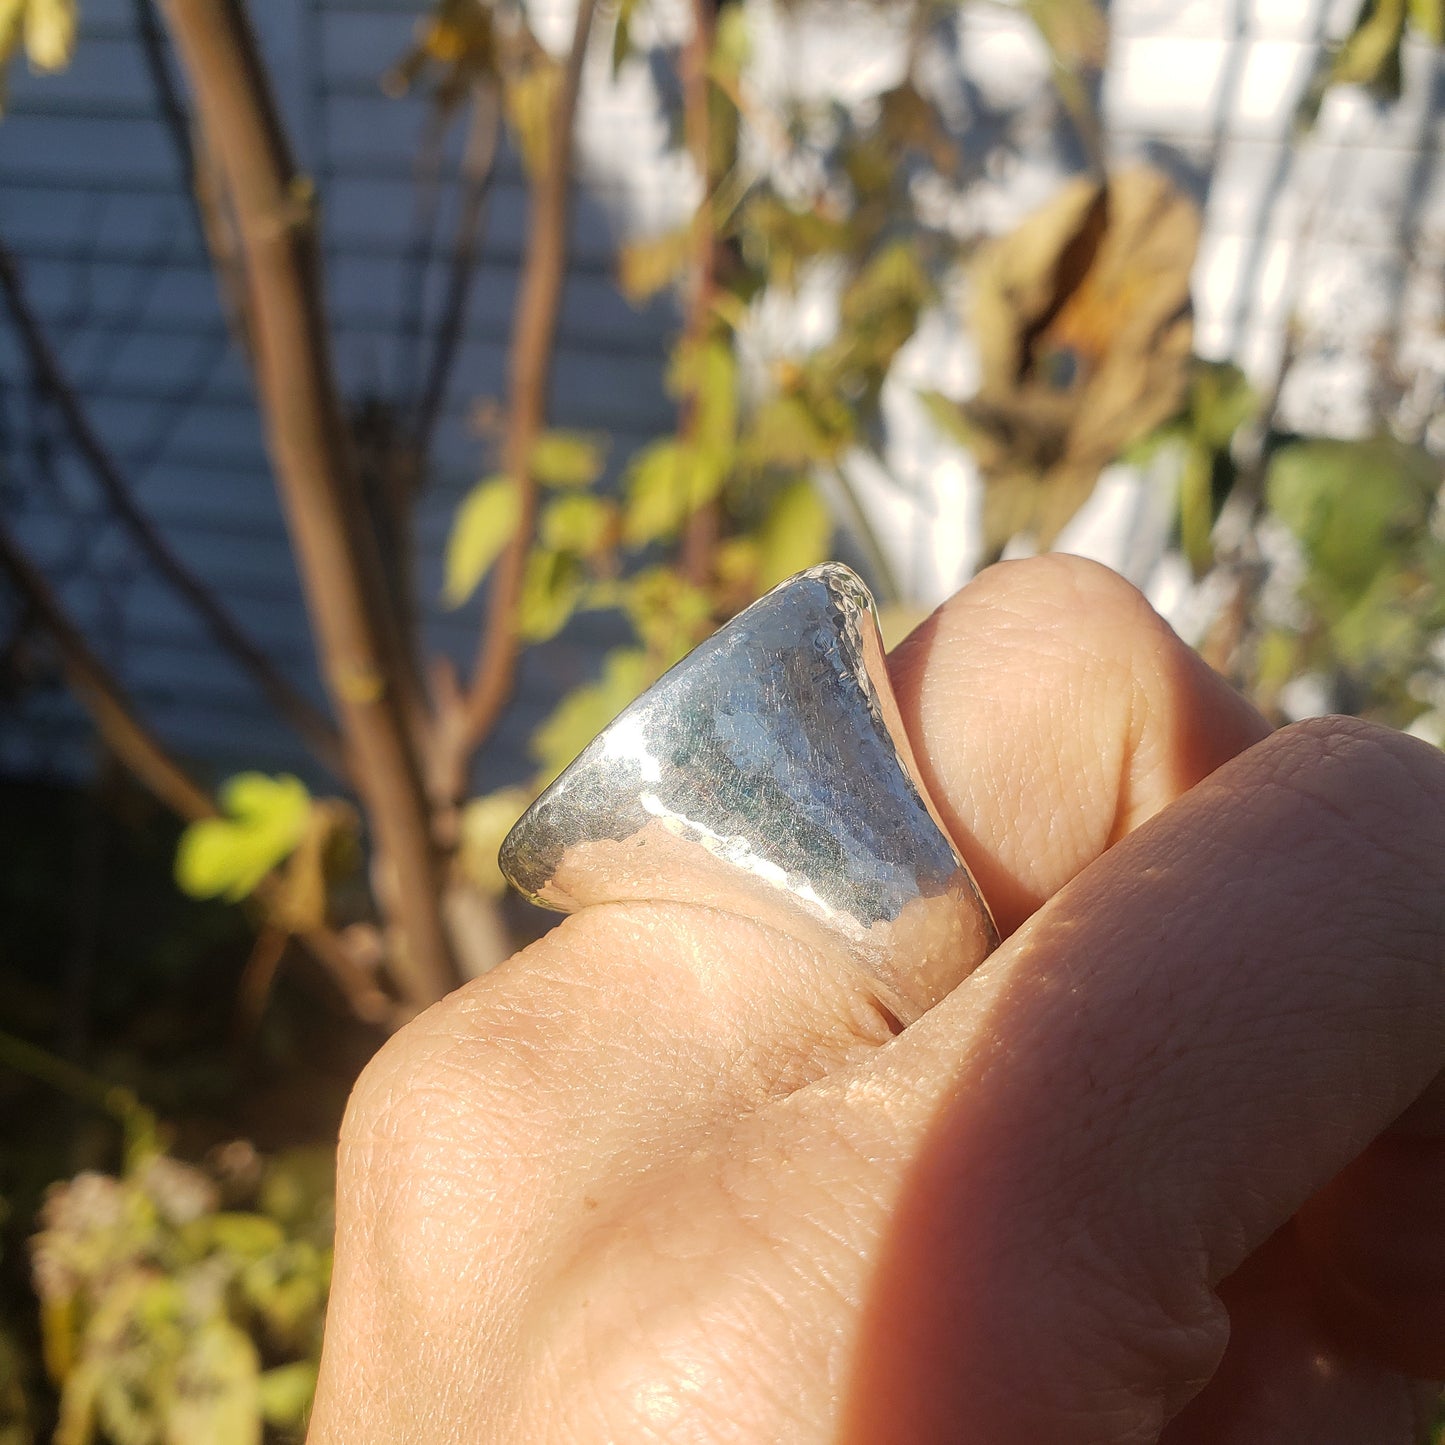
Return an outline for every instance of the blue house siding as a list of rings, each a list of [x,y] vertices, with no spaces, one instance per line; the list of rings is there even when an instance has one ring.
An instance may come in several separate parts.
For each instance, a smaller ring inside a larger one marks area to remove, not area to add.
[[[81,40],[70,70],[41,80],[16,71],[9,113],[0,125],[0,231],[93,424],[175,552],[220,594],[243,627],[301,687],[319,693],[305,616],[242,357],[230,346],[175,140],[163,124],[131,0],[84,0]],[[271,0],[252,6],[301,160],[320,188],[328,305],[340,383],[350,404],[368,398],[408,403],[397,376],[416,355],[417,199],[412,170],[428,108],[422,99],[387,100],[377,79],[409,46],[420,4]],[[270,715],[255,688],[133,549],[51,408],[37,402],[16,330],[0,320],[0,507],[165,742],[215,775],[246,766],[314,772],[303,749]],[[527,208],[517,158],[501,157],[460,346],[435,436],[432,471],[415,520],[428,645],[469,662],[476,641],[477,607],[446,615],[436,608],[443,543],[456,503],[490,461],[469,420],[478,399],[503,396],[505,356]],[[612,229],[597,193],[579,198],[552,386],[555,423],[608,431],[614,464],[674,420],[661,384],[661,359],[674,322],[668,306],[634,311],[611,284]],[[0,707],[0,772],[79,774],[93,761],[86,720],[59,689],[34,690]],[[524,693],[482,769],[484,780],[519,769],[521,741],[559,692],[586,674],[586,639],[553,648],[545,677],[528,665]],[[440,198],[436,254],[424,265],[422,334],[429,337],[440,299],[456,197],[448,188]]]

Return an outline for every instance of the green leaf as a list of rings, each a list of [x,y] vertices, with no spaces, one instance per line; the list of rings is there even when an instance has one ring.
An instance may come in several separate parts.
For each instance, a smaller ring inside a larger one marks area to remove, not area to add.
[[[184,1350],[175,1367],[174,1390],[167,1392],[163,1426],[166,1441],[205,1441],[209,1445],[262,1445],[262,1424],[259,1391],[259,1357],[254,1343],[242,1329],[222,1318],[214,1318],[188,1332]]]
[[[626,544],[634,547],[675,535],[687,516],[718,494],[726,471],[719,458],[671,438],[651,443],[634,457],[626,477],[623,534]]]
[[[631,28],[639,0],[619,0],[615,20],[611,60],[613,80],[616,80],[622,65],[632,52]]]
[[[687,264],[692,252],[692,231],[690,225],[655,235],[633,239],[618,248],[617,275],[618,287],[633,306],[641,305],[677,281]]]
[[[520,492],[513,478],[495,475],[474,486],[460,506],[454,521],[445,556],[443,598],[448,607],[458,607],[469,598],[514,534],[521,518]]]
[[[748,64],[752,53],[752,45],[747,16],[742,6],[721,6],[718,11],[708,65],[710,75],[725,84],[736,81]]]
[[[1320,603],[1336,617],[1361,600],[1384,568],[1397,567],[1424,531],[1439,479],[1439,463],[1424,450],[1382,437],[1360,441],[1314,440],[1287,445],[1273,456],[1265,479],[1268,506],[1292,530],[1304,548],[1311,565],[1310,585]]]
[[[582,599],[585,588],[585,579],[576,559],[567,553],[536,547],[528,557],[517,608],[517,628],[519,637],[526,642],[542,642],[554,637],[568,621]]]
[[[539,521],[538,536],[544,546],[558,552],[565,552],[582,557],[590,557],[606,549],[615,535],[617,524],[617,508],[610,500],[586,494],[573,494],[557,498],[544,509]]]
[[[599,680],[573,690],[533,734],[530,749],[541,767],[541,782],[551,782],[606,725],[658,677],[658,666],[643,650],[619,649],[606,654]]]
[[[1406,22],[1407,0],[1365,0],[1354,28],[1335,55],[1329,75],[1330,84],[1361,84],[1388,98],[1398,97],[1401,85],[1400,50]]]
[[[1259,406],[1259,398],[1240,369],[1231,363],[1199,363],[1192,382],[1190,401],[1190,418],[1194,435],[1213,452],[1223,451],[1229,446],[1239,428],[1255,414]]]
[[[77,25],[77,0],[30,0],[24,8],[24,43],[30,64],[37,71],[52,72],[64,69],[73,54]],[[4,17],[0,14],[0,31],[4,30]]]
[[[639,571],[625,586],[620,605],[649,653],[667,666],[677,661],[709,631],[712,618],[712,604],[706,592],[690,583],[671,567],[660,566]]]
[[[1184,443],[1179,489],[1179,520],[1181,547],[1196,577],[1203,577],[1213,564],[1212,531],[1214,522],[1212,485],[1213,475],[1213,456],[1209,450],[1196,443]]]
[[[267,1423],[282,1429],[299,1430],[304,1424],[314,1397],[317,1379],[317,1365],[311,1361],[299,1361],[263,1371],[258,1380],[259,1411]]]
[[[539,485],[558,488],[579,488],[589,486],[602,473],[605,457],[605,446],[601,439],[578,432],[562,431],[549,431],[541,434],[532,445],[529,462],[529,473]]]
[[[760,589],[769,589],[794,574],[827,559],[834,529],[832,517],[811,483],[803,479],[785,488],[773,502],[758,534],[759,543],[757,584]]]
[[[260,1259],[279,1251],[286,1245],[285,1234],[278,1222],[264,1215],[238,1210],[203,1215],[184,1226],[180,1231],[180,1238],[186,1249],[199,1257],[212,1254],[223,1254],[242,1261]]]
[[[312,807],[310,795],[300,780],[288,775],[274,778],[258,773],[246,773],[230,779],[221,792],[220,803],[225,816],[192,823],[181,833],[174,870],[178,886],[191,896],[203,898],[220,896],[233,903],[249,895],[264,877],[294,851],[305,834]]]
[[[933,424],[944,437],[971,453],[979,443],[979,434],[959,402],[935,390],[921,390],[916,394]]]
[[[672,366],[669,384],[675,395],[688,399],[693,410],[687,434],[692,443],[706,453],[723,454],[730,450],[736,438],[737,422],[737,365],[732,349],[725,341],[714,339],[695,347],[679,349]]]
[[[759,408],[743,439],[742,448],[746,460],[753,466],[795,471],[816,463],[833,460],[840,450],[838,441],[825,432],[806,403],[797,396],[779,395],[771,398]]]
[[[1408,0],[1409,18],[1414,27],[1421,32],[1428,41],[1436,45],[1445,45],[1445,0]]]

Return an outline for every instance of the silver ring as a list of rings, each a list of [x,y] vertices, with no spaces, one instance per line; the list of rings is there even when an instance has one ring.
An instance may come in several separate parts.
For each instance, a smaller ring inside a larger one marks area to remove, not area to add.
[[[538,798],[506,837],[498,857],[503,873],[525,895],[542,906],[568,913],[601,902],[664,901],[700,905],[758,920],[831,953],[841,946],[869,979],[879,1002],[906,1025],[948,994],[999,942],[994,921],[925,790],[889,682],[873,598],[852,570],[831,562],[799,574],[756,601],[681,661],[617,717]]]

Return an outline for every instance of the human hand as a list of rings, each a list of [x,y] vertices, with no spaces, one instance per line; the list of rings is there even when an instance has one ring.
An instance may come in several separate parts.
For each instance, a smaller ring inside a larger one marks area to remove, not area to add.
[[[854,968],[741,918],[674,904],[590,908],[406,1027],[367,1066],[346,1116],[339,1158],[337,1263],[311,1445],[843,1442],[847,1445],[1265,1445],[1402,1445],[1420,1438],[1432,1394],[1412,1378],[1445,1376],[1445,759],[1423,743],[1346,719],[1309,722],[1273,734],[1121,581],[1093,565],[1057,556],[990,569],[912,636],[892,659],[898,701],[932,795],[992,907],[1006,941],[961,987],[896,1038]]]

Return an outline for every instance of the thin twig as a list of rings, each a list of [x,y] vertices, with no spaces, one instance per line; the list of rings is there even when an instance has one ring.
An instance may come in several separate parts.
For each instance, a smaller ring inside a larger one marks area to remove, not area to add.
[[[402,259],[402,286],[398,338],[404,359],[395,371],[394,383],[397,395],[405,395],[414,385],[420,369],[421,338],[424,327],[426,283],[433,251],[439,208],[443,156],[455,106],[439,94],[433,98],[413,164],[414,211],[410,237]]]
[[[213,164],[207,155],[198,153],[192,122],[169,64],[164,30],[156,10],[156,0],[132,0],[143,55],[163,120],[175,150],[200,238],[209,253],[230,332],[240,349],[249,356],[252,330],[246,311],[245,283],[233,225],[218,191]]]
[[[187,192],[195,205],[196,159],[192,142],[190,119],[168,66],[163,32],[154,8],[154,0],[133,0],[133,8],[142,51],[161,115],[176,151]],[[204,221],[197,215],[198,228],[204,233]]]
[[[407,945],[390,960],[408,1002],[425,1005],[459,981],[440,907],[443,868],[433,844],[420,756],[428,724],[414,659],[407,656],[398,622],[387,610],[384,583],[336,384],[324,314],[313,188],[297,171],[249,19],[240,0],[164,0],[163,10],[191,83],[207,142],[223,176],[244,255],[255,338],[254,366],[276,481],[285,509],[329,690],[338,710],[381,858],[396,880],[391,903]]]
[[[221,815],[215,801],[172,757],[138,715],[117,679],[100,661],[42,573],[31,562],[7,528],[0,521],[0,567],[31,612],[52,638],[71,688],[115,757],[163,804],[187,823]],[[303,930],[297,935],[308,951],[332,976],[360,1018],[382,1022],[394,1014],[394,1006],[380,991],[372,979],[357,965],[342,940],[329,928],[319,926]],[[255,895],[262,905],[274,909],[283,903],[282,887],[274,877],[263,880]]]
[[[53,1089],[112,1118],[123,1130],[128,1152],[139,1152],[155,1145],[160,1135],[159,1120],[140,1101],[132,1090],[97,1077],[72,1062],[7,1031],[0,1031],[0,1065]]]
[[[447,281],[431,360],[420,393],[412,430],[418,458],[425,464],[465,325],[469,298],[495,174],[501,131],[500,97],[494,84],[474,86],[472,121],[462,161],[461,189],[463,193],[454,234]]]
[[[463,743],[449,780],[460,792],[467,754],[492,730],[510,692],[519,651],[516,616],[536,508],[536,486],[530,464],[534,443],[544,424],[557,323],[568,255],[573,137],[583,68],[597,0],[578,0],[573,39],[552,112],[547,164],[533,191],[532,211],[513,326],[509,370],[509,410],[503,448],[503,470],[514,479],[520,494],[519,521],[495,568],[489,590],[486,621],[464,707]]]
[[[37,383],[58,409],[78,450],[83,455],[112,509],[146,557],[201,618],[214,639],[251,675],[271,703],[330,769],[345,777],[345,764],[339,736],[330,720],[287,680],[196,575],[182,562],[136,501],[128,479],[91,424],[80,397],[64,373],[36,311],[28,300],[13,256],[0,241],[0,285]]]

